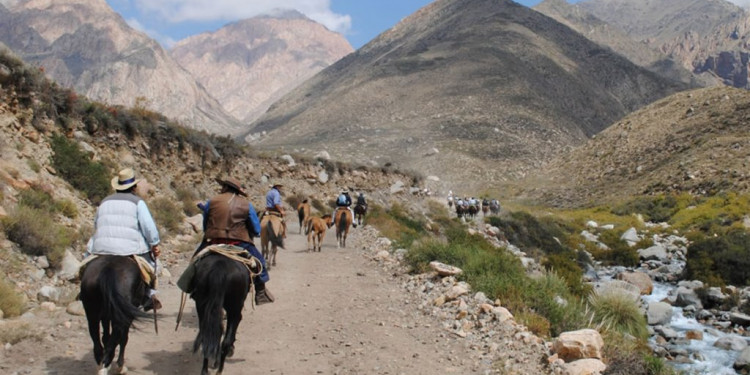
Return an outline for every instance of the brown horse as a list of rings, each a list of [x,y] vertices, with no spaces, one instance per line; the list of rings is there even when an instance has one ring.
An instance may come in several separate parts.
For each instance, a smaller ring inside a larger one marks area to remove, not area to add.
[[[261,252],[267,263],[266,266],[270,270],[271,266],[276,266],[276,259],[278,248],[284,248],[283,240],[285,236],[285,228],[282,217],[272,214],[266,213],[261,220]],[[269,247],[269,241],[270,243],[270,250]]]
[[[336,227],[336,234],[338,246],[339,248],[344,247],[345,249],[345,243],[349,228],[353,221],[352,215],[350,210],[346,207],[339,207],[335,213],[336,217],[335,221]]]
[[[366,215],[367,209],[367,205],[365,204],[357,204],[354,209],[355,219],[357,225],[362,225],[364,218]]]
[[[303,228],[307,228],[306,227],[310,218],[311,207],[306,198],[299,204],[297,208],[298,216],[299,220],[300,234],[302,233]]]
[[[308,241],[308,251],[312,250],[320,252],[323,240],[324,240],[327,229],[333,225],[333,221],[331,215],[325,215],[322,217],[311,217],[307,224],[305,231]],[[317,240],[317,246],[315,245]]]

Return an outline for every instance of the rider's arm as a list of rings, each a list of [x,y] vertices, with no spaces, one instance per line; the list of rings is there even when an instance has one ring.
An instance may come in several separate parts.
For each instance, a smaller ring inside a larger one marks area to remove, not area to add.
[[[137,204],[137,216],[140,228],[143,235],[150,249],[159,244],[160,240],[159,234],[156,225],[146,204],[145,201],[141,200]]]
[[[252,232],[250,233],[253,237],[257,237],[260,233],[260,225],[258,217],[256,211],[251,203],[249,203],[249,209],[248,220],[249,224],[248,229]]]
[[[285,214],[280,194],[276,194],[274,197],[274,207],[281,213],[282,217],[286,215]]]

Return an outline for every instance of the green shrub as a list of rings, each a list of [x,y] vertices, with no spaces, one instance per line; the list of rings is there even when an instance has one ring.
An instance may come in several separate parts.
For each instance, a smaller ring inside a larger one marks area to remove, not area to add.
[[[41,166],[36,160],[32,159],[28,159],[27,162],[28,165],[31,169],[33,171],[38,174],[41,170]]]
[[[155,199],[150,203],[148,205],[156,223],[161,228],[165,229],[169,232],[174,233],[178,232],[183,219],[183,215],[182,211],[173,201],[166,197],[160,197]]]
[[[9,318],[19,316],[23,311],[24,299],[4,277],[0,277],[0,310],[5,314],[5,318]],[[0,342],[8,342],[10,341],[0,340]]]
[[[74,202],[70,201],[72,200],[65,199],[55,201],[54,205],[55,207],[55,211],[59,212],[68,218],[73,219],[77,218],[78,214],[78,209]]]
[[[48,193],[39,189],[27,189],[19,192],[18,199],[18,205],[19,205],[51,213],[55,211],[55,205],[52,196]]]
[[[647,324],[644,316],[637,304],[630,295],[623,293],[608,293],[603,295],[593,295],[589,298],[589,302],[594,314],[595,322],[599,323],[606,330],[613,330],[624,335],[629,335],[641,339],[646,339],[648,336]]]
[[[673,215],[686,206],[692,198],[688,195],[657,195],[653,196],[647,196],[637,197],[612,209],[613,214],[623,216],[633,214],[639,214],[643,215],[646,221],[657,222],[669,222]]]
[[[750,285],[750,235],[743,229],[735,229],[721,236],[715,237],[707,237],[691,244],[688,248],[686,271],[686,278],[700,280],[712,286],[721,286],[727,284],[738,286],[745,286]]]
[[[56,223],[49,214],[41,210],[25,206],[19,205],[16,209],[10,212],[8,216],[3,219],[3,225],[7,238],[18,244],[24,253],[35,256],[45,255],[52,266],[58,266],[64,255],[65,249],[71,245],[73,235],[69,229]]]
[[[53,135],[51,141],[51,145],[53,153],[52,158],[53,165],[60,175],[75,188],[85,193],[87,197],[92,203],[97,204],[110,193],[111,189],[110,183],[109,170],[101,163],[91,161],[89,156],[85,152],[81,150],[77,144],[60,135]]]

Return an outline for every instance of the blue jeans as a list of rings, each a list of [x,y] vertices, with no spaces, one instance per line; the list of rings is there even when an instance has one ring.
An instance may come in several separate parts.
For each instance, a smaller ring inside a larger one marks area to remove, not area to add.
[[[262,271],[256,278],[256,283],[258,279],[259,280],[264,283],[268,282],[270,278],[266,266],[266,262],[260,251],[253,245],[255,244],[249,243],[241,242],[240,246],[246,250],[254,257],[258,258],[262,265]]]

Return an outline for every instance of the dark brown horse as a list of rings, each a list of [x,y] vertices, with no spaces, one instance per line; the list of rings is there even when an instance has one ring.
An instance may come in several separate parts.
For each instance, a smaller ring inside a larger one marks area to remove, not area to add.
[[[354,219],[357,225],[362,225],[365,215],[366,217],[367,209],[367,205],[365,204],[357,204],[354,209],[355,218]]]
[[[238,261],[217,253],[210,253],[195,263],[195,273],[191,283],[193,287],[190,296],[195,302],[199,320],[199,331],[193,345],[194,352],[202,349],[203,358],[202,375],[208,375],[209,366],[213,368],[218,368],[217,374],[221,374],[224,367],[225,359],[232,356],[234,351],[234,344],[239,324],[242,319],[242,311],[250,286],[249,272],[245,265]],[[226,312],[226,331],[221,319]]]
[[[311,217],[306,228],[305,233],[307,234],[308,248],[308,252],[309,250],[321,252],[322,243],[325,237],[326,232],[333,224],[331,215],[325,215],[322,217]]]
[[[147,315],[137,308],[144,301],[147,291],[147,286],[142,278],[140,270],[135,260],[127,256],[101,255],[87,264],[81,276],[80,297],[87,317],[89,333],[93,342],[94,358],[99,368],[99,374],[108,374],[117,347],[119,346],[119,354],[117,359],[118,373],[123,373],[127,372],[124,362],[124,354],[130,328],[133,322],[139,318]],[[100,324],[102,330],[100,339]]]
[[[344,207],[339,207],[335,213],[336,217],[335,221],[337,242],[339,248],[346,247],[346,237],[347,237],[350,225],[353,223],[352,213],[348,208]]]
[[[305,228],[310,217],[311,208],[309,204],[307,198],[300,203],[297,208],[298,216],[299,220],[300,234],[302,233],[303,228]]]

